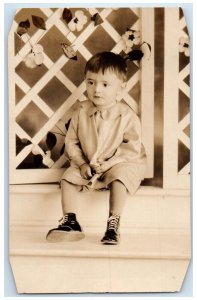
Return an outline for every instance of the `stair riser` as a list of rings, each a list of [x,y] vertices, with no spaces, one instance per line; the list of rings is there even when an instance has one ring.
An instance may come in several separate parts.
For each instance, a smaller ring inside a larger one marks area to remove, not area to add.
[[[130,227],[172,228],[189,228],[190,212],[189,197],[177,196],[163,196],[155,195],[151,196],[141,195],[136,195],[132,197],[128,197],[124,211],[121,220],[121,226]],[[10,225],[21,225],[56,226],[58,221],[62,216],[60,191],[53,193],[10,193]],[[76,200],[76,211],[81,225],[87,227],[96,226],[103,226],[106,222],[108,214],[108,202],[109,192],[96,192],[94,193],[90,193],[80,194],[80,198]]]

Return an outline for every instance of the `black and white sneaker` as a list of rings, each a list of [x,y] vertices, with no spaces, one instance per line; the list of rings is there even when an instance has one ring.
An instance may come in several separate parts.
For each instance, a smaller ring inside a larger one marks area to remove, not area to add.
[[[76,219],[76,215],[73,213],[67,213],[69,214],[65,214],[61,220],[60,219],[61,222],[57,228],[52,229],[47,233],[46,240],[49,242],[60,242],[77,241],[83,239],[85,236],[80,225]]]
[[[108,245],[116,245],[118,244],[120,239],[119,228],[120,216],[118,215],[111,215],[108,220],[107,225],[107,229],[104,236],[101,240],[101,243]]]

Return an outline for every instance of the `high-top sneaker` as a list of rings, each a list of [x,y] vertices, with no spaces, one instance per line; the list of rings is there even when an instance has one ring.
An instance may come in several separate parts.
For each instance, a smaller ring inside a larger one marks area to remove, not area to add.
[[[60,221],[60,223],[58,227],[50,230],[47,234],[46,238],[48,242],[58,242],[77,241],[83,239],[85,236],[83,232],[81,227],[76,219],[76,215],[73,213],[66,213]]]
[[[119,231],[119,229],[120,215],[111,215],[108,220],[107,225],[107,229],[104,236],[101,240],[101,243],[111,245],[115,245],[119,243],[120,236]]]

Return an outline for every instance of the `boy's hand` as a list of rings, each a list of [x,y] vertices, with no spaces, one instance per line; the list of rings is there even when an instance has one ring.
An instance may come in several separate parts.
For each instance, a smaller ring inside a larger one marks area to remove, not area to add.
[[[82,178],[86,179],[90,179],[92,176],[92,174],[90,166],[86,163],[85,163],[79,167],[80,169],[80,171]]]
[[[96,166],[92,166],[92,169],[98,174],[102,173],[110,169],[111,167],[111,166],[110,162],[106,161],[97,166],[95,165]]]

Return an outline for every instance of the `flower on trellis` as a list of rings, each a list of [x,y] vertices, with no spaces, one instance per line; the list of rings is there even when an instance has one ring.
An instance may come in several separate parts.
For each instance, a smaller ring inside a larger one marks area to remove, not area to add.
[[[26,44],[28,41],[31,48],[31,51],[23,60],[28,68],[34,68],[41,65],[44,61],[44,56],[43,49],[42,45],[35,43],[35,45],[32,45],[31,41],[30,43],[30,38],[28,35],[28,31],[31,26],[30,23],[29,19],[24,20],[26,21],[22,21],[18,24],[17,33],[20,37],[24,36],[25,34],[27,35],[27,39]],[[32,19],[33,25],[39,29],[46,30],[46,25],[44,19],[38,16],[32,15]]]
[[[35,44],[32,48],[31,52],[25,57],[23,61],[24,61],[26,66],[30,68],[34,68],[41,65],[44,61],[44,56],[43,49],[42,45],[38,44]]]
[[[51,150],[47,150],[45,153],[41,148],[34,144],[32,144],[32,148],[31,151],[34,156],[37,157],[39,156],[40,158],[40,163],[44,163],[42,164],[50,168],[53,166],[54,162],[51,158]]]
[[[44,156],[43,155],[42,163],[48,167],[51,168],[53,166],[54,162],[51,158],[51,151],[49,150],[47,151],[46,152]]]
[[[84,12],[80,10],[77,10],[75,13],[74,17],[72,19],[68,24],[68,26],[71,31],[76,31],[74,30],[80,31],[82,30],[84,26],[87,22],[87,16],[85,16]]]
[[[70,122],[70,117],[66,122],[62,120],[58,120],[60,121],[55,125],[54,131],[48,131],[45,141],[43,145],[36,145],[29,141],[24,140],[23,145],[23,147],[28,146],[26,145],[32,144],[32,146],[31,151],[34,156],[34,161],[35,167],[40,167],[42,164],[49,168],[52,168],[55,163],[54,159],[54,155],[59,158],[63,155],[65,155],[67,167],[69,163],[69,161],[66,150],[65,149],[65,142],[64,142],[68,129]],[[78,103],[78,101],[75,106],[73,107],[77,107]]]
[[[68,115],[67,113],[63,118],[59,120],[51,131],[48,131],[46,137],[37,144],[35,144],[33,140],[26,138],[22,138],[17,136],[16,145],[16,154],[17,154],[26,147],[28,147],[28,150],[31,151],[32,156],[31,158],[31,162],[35,168],[42,168],[45,166],[49,168],[57,168],[56,163],[60,158],[60,162],[66,168],[70,165],[68,155],[65,148],[65,138],[67,134],[71,119],[72,113],[78,108],[81,103],[78,99],[73,105]]]
[[[142,57],[147,60],[149,60],[151,55],[151,46],[150,44],[146,42],[142,42],[137,48],[131,50],[122,57],[126,60],[133,61],[139,61],[143,58]]]
[[[185,56],[189,57],[190,55],[190,47],[189,38],[181,37],[179,41],[179,52],[184,52]]]
[[[131,29],[127,29],[125,33],[122,35],[122,39],[124,44],[124,49],[123,49],[125,53],[129,53],[133,47],[134,45],[138,45],[140,42],[140,31],[133,30]]]
[[[135,30],[130,28],[131,29],[127,29],[125,33],[123,34],[121,38],[123,43],[123,51],[125,52],[125,56],[124,54],[123,57],[125,60],[134,61],[139,61],[143,58],[142,57],[149,60],[151,53],[151,45],[148,43],[144,41],[141,43],[140,31]]]
[[[31,151],[34,156],[37,157],[39,156],[39,164],[37,163],[38,167],[41,163],[49,168],[50,168],[53,166],[54,162],[52,158],[51,157],[52,153],[52,149],[54,148],[57,143],[57,138],[55,133],[49,131],[47,134],[47,136],[45,142],[46,146],[44,151],[40,146],[39,146],[32,143],[32,147]],[[61,149],[60,154],[61,156],[63,153]]]

